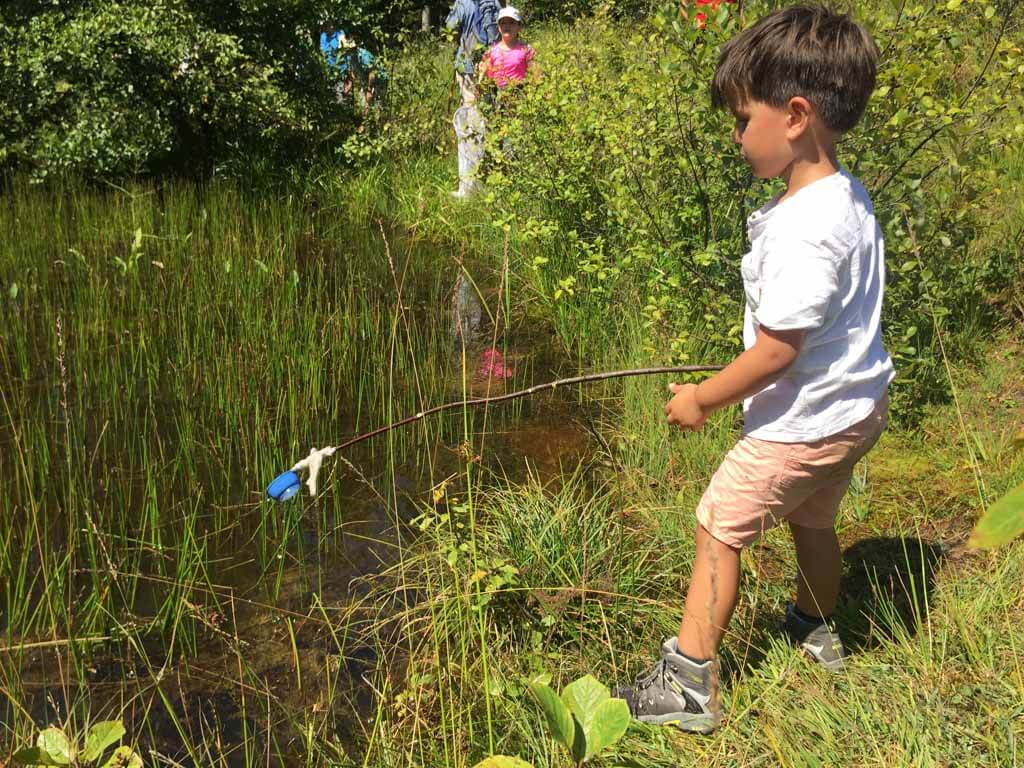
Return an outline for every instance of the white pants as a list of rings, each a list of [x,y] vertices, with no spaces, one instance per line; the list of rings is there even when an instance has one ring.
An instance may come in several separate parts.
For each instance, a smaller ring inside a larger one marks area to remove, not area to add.
[[[463,106],[468,106],[476,103],[478,96],[478,88],[474,75],[456,71],[455,76],[456,82],[460,92]]]
[[[481,185],[478,176],[479,166],[484,154],[484,134],[485,126],[483,118],[478,109],[472,105],[465,105],[456,110],[452,121],[458,138],[459,190],[463,195],[477,191]]]

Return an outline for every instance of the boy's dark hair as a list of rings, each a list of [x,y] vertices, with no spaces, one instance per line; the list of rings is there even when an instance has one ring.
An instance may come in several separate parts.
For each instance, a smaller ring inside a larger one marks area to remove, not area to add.
[[[771,13],[730,40],[722,49],[711,86],[712,103],[717,107],[727,107],[734,112],[750,99],[782,108],[792,97],[801,96],[811,102],[827,127],[838,132],[844,132],[854,127],[859,120],[874,89],[879,52],[873,40],[866,30],[846,14],[838,13],[821,6],[795,5]]]

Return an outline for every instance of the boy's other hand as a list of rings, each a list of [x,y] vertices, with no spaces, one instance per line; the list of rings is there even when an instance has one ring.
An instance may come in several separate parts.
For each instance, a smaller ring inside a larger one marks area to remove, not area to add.
[[[698,430],[704,425],[709,413],[698,404],[696,396],[697,384],[680,384],[674,383],[669,385],[669,389],[674,395],[665,406],[665,412],[669,424],[677,424],[681,429]]]

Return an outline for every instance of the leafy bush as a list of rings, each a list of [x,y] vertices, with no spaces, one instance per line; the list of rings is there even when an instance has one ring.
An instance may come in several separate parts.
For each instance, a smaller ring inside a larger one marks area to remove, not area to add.
[[[388,108],[382,112],[372,114],[366,130],[353,133],[344,142],[342,154],[346,162],[354,164],[376,162],[383,158],[400,154],[407,158],[416,155],[436,155],[445,152],[454,152],[453,114],[459,103],[454,80],[453,47],[432,37],[414,39],[394,56],[390,72]]]
[[[598,10],[616,17],[628,17],[639,18],[653,10],[657,4],[654,0],[567,0],[533,0],[525,7],[528,22],[544,19],[549,20],[557,19],[571,21],[593,13]]]
[[[516,250],[526,255],[536,291],[557,307],[568,347],[603,342],[613,337],[616,308],[639,307],[648,329],[649,354],[681,362],[710,342],[724,353],[740,346],[741,300],[738,261],[745,248],[745,216],[773,192],[753,180],[731,142],[732,116],[711,110],[707,89],[721,44],[742,27],[772,9],[769,4],[736,5],[704,5],[711,18],[699,22],[671,4],[645,24],[625,26],[600,12],[538,50],[544,81],[511,96],[490,120],[491,170],[488,181],[500,215],[495,223],[516,232]],[[860,126],[840,143],[840,159],[870,189],[887,241],[889,273],[885,338],[898,366],[895,403],[906,416],[946,390],[939,330],[950,354],[963,351],[972,329],[993,319],[988,298],[1018,273],[1021,255],[1009,244],[984,250],[971,247],[991,219],[985,203],[998,183],[985,159],[992,150],[1020,140],[1024,64],[1019,43],[1010,35],[1012,6],[982,0],[933,2],[861,13],[883,51],[877,91]],[[595,316],[611,331],[604,339],[592,337]],[[512,146],[514,161],[500,159]]]
[[[244,154],[272,156],[280,163],[307,155],[320,140],[348,133],[356,118],[336,105],[334,85],[314,39],[318,24],[340,19],[369,36],[384,13],[385,5],[334,0],[251,0],[230,4],[214,4],[188,0],[128,0],[116,3],[87,2],[67,3],[18,2],[0,10],[0,169],[28,169],[37,179],[58,173],[111,177],[166,170],[179,173],[208,168],[219,161]]]

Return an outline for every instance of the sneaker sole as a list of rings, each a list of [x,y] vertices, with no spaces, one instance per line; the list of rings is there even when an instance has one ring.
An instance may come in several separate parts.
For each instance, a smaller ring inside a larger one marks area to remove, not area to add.
[[[670,714],[640,716],[636,719],[642,722],[659,725],[673,725],[685,732],[705,734],[710,734],[714,729],[713,720],[711,714],[677,713],[668,713]]]

